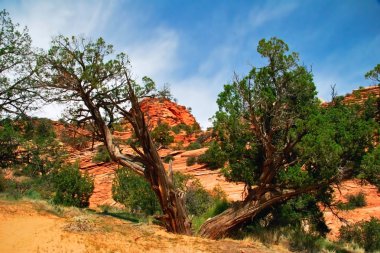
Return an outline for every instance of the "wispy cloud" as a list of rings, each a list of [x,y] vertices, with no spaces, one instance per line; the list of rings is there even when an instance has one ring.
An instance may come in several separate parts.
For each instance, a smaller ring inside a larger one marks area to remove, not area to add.
[[[171,76],[180,65],[180,60],[178,55],[179,37],[177,33],[173,30],[161,27],[159,27],[147,38],[143,40],[139,40],[135,41],[126,47],[124,51],[128,53],[130,57],[132,66],[136,77],[140,78],[146,75],[151,77],[158,82],[168,82],[167,78]]]
[[[47,49],[53,36],[60,34],[69,35],[83,35],[88,36],[95,33],[100,33],[107,22],[111,13],[113,7],[112,2],[108,3],[100,1],[75,1],[71,0],[67,1],[45,1],[41,0],[31,1],[23,0],[16,9],[10,8],[11,16],[18,22],[23,25],[27,25],[28,27],[35,46],[41,47]]]
[[[254,27],[258,27],[262,26],[266,23],[271,21],[275,21],[278,19],[286,16],[296,9],[297,5],[296,1],[264,1],[263,4],[254,7],[251,11],[249,16],[249,20],[250,24]]]

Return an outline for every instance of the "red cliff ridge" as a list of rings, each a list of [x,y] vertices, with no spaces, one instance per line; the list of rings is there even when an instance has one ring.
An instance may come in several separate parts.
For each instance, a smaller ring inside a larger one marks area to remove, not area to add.
[[[149,99],[145,99],[140,103],[141,109],[145,114],[148,125],[154,127],[158,125],[161,122],[169,124],[171,127],[176,125],[183,124],[191,126],[197,122],[194,117],[185,106],[178,105],[178,104],[167,99],[151,98],[147,98]]]

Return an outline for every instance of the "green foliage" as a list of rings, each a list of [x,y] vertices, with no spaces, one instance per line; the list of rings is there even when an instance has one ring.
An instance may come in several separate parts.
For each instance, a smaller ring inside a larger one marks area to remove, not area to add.
[[[181,173],[176,171],[173,176],[174,182],[174,188],[183,192],[186,192],[187,188],[188,181],[192,179],[192,176]]]
[[[51,120],[45,119],[32,119],[24,121],[24,131],[23,133],[25,141],[22,145],[27,152],[23,155],[23,161],[27,164],[23,169],[23,174],[30,176],[45,175],[55,168],[59,168],[63,164],[66,153],[64,149],[60,145],[56,139],[55,132]]]
[[[187,166],[191,166],[197,163],[197,158],[195,157],[188,157],[186,160],[186,164]]]
[[[198,231],[203,223],[208,219],[213,217],[223,212],[228,209],[231,206],[225,198],[221,198],[221,199],[214,196],[213,196],[212,201],[209,205],[209,208],[203,213],[198,216],[194,216],[192,220],[193,225],[193,229],[194,231]]]
[[[328,231],[328,229],[324,222],[323,214],[318,205],[318,198],[310,194],[303,194],[286,202],[278,204],[266,209],[236,233],[239,238],[251,236],[266,244],[277,244],[281,238],[287,238],[289,245],[292,250],[305,252],[320,252],[321,245],[320,244],[322,239]],[[325,189],[320,192],[326,191]]]
[[[110,162],[111,160],[109,153],[107,149],[104,145],[98,147],[97,152],[93,158],[92,161],[95,162]]]
[[[337,205],[337,208],[341,210],[351,210],[359,207],[363,207],[367,205],[365,198],[365,196],[363,192],[361,192],[356,195],[348,195],[347,200],[348,198],[348,202],[346,203],[339,202]]]
[[[189,144],[186,148],[186,150],[194,150],[202,148],[202,144],[198,142],[193,142]]]
[[[180,124],[178,125],[176,125],[171,128],[171,129],[175,134],[179,134],[181,132],[181,128]]]
[[[363,159],[360,166],[360,170],[357,178],[364,179],[377,186],[378,189],[380,189],[380,145],[379,145],[371,151],[366,154]]]
[[[213,141],[210,145],[208,150],[202,155],[199,157],[198,162],[207,164],[211,170],[212,169],[222,168],[227,160],[227,156],[226,154],[218,144],[217,142]]]
[[[113,184],[112,189],[113,198],[117,201],[123,204],[130,209],[135,212],[141,211],[147,215],[151,215],[160,212],[160,206],[157,198],[155,194],[151,188],[148,182],[142,177],[136,174],[132,171],[125,168],[117,170]]]
[[[373,135],[377,126],[372,116],[372,112],[359,105],[351,106],[343,105],[337,97],[329,107],[321,107],[316,96],[316,89],[311,72],[299,63],[298,53],[289,52],[288,46],[280,39],[261,40],[257,48],[258,53],[267,60],[267,64],[259,67],[253,67],[247,75],[241,78],[236,75],[233,82],[224,86],[224,90],[219,95],[217,101],[219,108],[213,119],[215,142],[211,143],[210,148],[197,162],[220,163],[212,167],[224,167],[222,171],[229,181],[243,182],[249,190],[249,199],[265,200],[265,193],[277,193],[280,200],[282,194],[296,190],[304,193],[284,199],[282,204],[276,203],[256,215],[253,222],[263,230],[271,231],[286,230],[297,231],[303,229],[305,221],[310,229],[309,236],[305,236],[305,245],[309,244],[318,236],[324,236],[328,231],[317,203],[332,203],[331,183],[349,175],[358,175],[361,161],[367,150],[372,151]]]
[[[368,252],[374,252],[380,250],[380,220],[372,217],[369,221],[365,221],[361,222],[351,225],[342,226],[339,231],[340,233],[340,240],[344,242],[353,242],[359,245],[364,248]]]
[[[7,198],[14,199],[19,199],[23,197],[31,199],[44,199],[49,200],[52,198],[54,191],[52,183],[52,179],[51,175],[47,175],[43,176],[30,178],[25,178],[21,180],[14,180],[8,179],[4,180],[4,191]]]
[[[365,74],[365,78],[368,79],[369,79],[375,82],[376,84],[376,81],[379,85],[380,83],[380,64],[377,64],[374,68]]]
[[[0,11],[0,85],[0,117],[13,114],[20,115],[24,114],[26,110],[31,108],[34,101],[36,100],[33,99],[37,94],[33,88],[34,84],[29,77],[32,72],[32,69],[34,65],[33,58],[33,54],[31,48],[31,40],[27,28],[21,29],[18,24],[14,24],[9,16],[9,14],[5,9]]]
[[[171,93],[170,88],[168,84],[164,84],[164,86],[160,89],[157,91],[157,96],[158,98],[163,100],[166,99],[171,101],[172,99],[173,101],[173,95]],[[145,78],[149,79],[149,81],[153,82],[150,78],[146,77]]]
[[[0,170],[0,192],[3,192],[5,190],[6,184],[6,180],[3,174],[2,170]]]
[[[174,161],[174,157],[172,155],[168,155],[164,157],[163,160],[164,163],[170,163],[170,161]]]
[[[0,124],[0,167],[3,168],[7,167],[15,163],[17,159],[17,156],[16,151],[20,144],[20,136],[18,132],[17,132],[15,128],[9,120],[3,120]]]
[[[170,127],[167,123],[159,123],[156,128],[151,132],[151,136],[155,144],[159,147],[168,147],[174,140],[174,138],[170,133],[171,128]]]
[[[83,174],[79,171],[78,164],[73,164],[75,165],[66,166],[59,170],[54,176],[53,180],[54,184],[55,194],[53,201],[55,204],[59,204],[67,206],[86,207],[89,205],[89,199],[92,193],[94,188],[93,179],[87,174]]]
[[[203,214],[204,213],[210,208],[213,203],[213,199],[211,195],[205,190],[198,180],[196,180],[191,182],[186,191],[186,195],[185,200],[186,207],[189,213],[190,214],[198,216]]]
[[[170,129],[176,134],[178,134],[182,131],[185,131],[187,135],[190,135],[200,131],[200,127],[198,123],[194,123],[193,125],[187,125],[183,123],[181,123],[179,124],[174,126]]]

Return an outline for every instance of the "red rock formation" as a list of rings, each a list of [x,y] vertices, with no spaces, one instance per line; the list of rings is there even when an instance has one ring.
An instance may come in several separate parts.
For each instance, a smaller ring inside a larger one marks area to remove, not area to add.
[[[371,96],[376,97],[380,97],[380,86],[378,85],[376,86],[371,86],[354,90],[352,93],[348,94],[344,97],[343,102],[345,104],[362,104]]]
[[[188,110],[185,106],[181,106],[167,99],[150,98],[148,99],[144,99],[140,104],[142,111],[145,113],[148,124],[153,127],[157,126],[158,123],[163,122],[167,123],[170,126],[174,126],[182,123],[183,124],[191,126],[197,122],[194,117]]]
[[[362,104],[371,96],[378,98],[380,97],[380,85],[375,85],[377,86],[372,86],[361,88],[355,90],[354,89],[352,93],[346,94],[343,98],[343,103],[346,104]],[[329,105],[329,102],[323,102],[321,105],[325,107]]]

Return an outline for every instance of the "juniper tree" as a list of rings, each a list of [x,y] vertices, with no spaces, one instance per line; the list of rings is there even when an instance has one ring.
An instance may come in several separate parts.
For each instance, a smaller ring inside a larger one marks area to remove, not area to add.
[[[290,53],[287,45],[281,39],[260,40],[257,49],[258,53],[267,60],[267,65],[260,67],[253,67],[247,76],[240,78],[236,76],[231,84],[225,85],[217,100],[219,108],[214,117],[214,129],[220,149],[215,149],[224,154],[225,160],[221,162],[226,165],[223,171],[230,181],[244,182],[247,190],[245,199],[219,215],[205,222],[199,231],[202,236],[212,238],[219,238],[253,220],[258,219],[266,213],[271,213],[272,221],[278,222],[276,215],[280,207],[294,199],[302,199],[304,207],[314,211],[314,216],[319,223],[323,223],[323,219],[316,204],[321,201],[328,205],[331,203],[331,184],[338,182],[344,178],[355,174],[354,169],[358,167],[362,156],[371,145],[374,124],[373,120],[364,120],[354,108],[339,104],[326,108],[320,106],[311,71],[299,63],[298,53]]]

